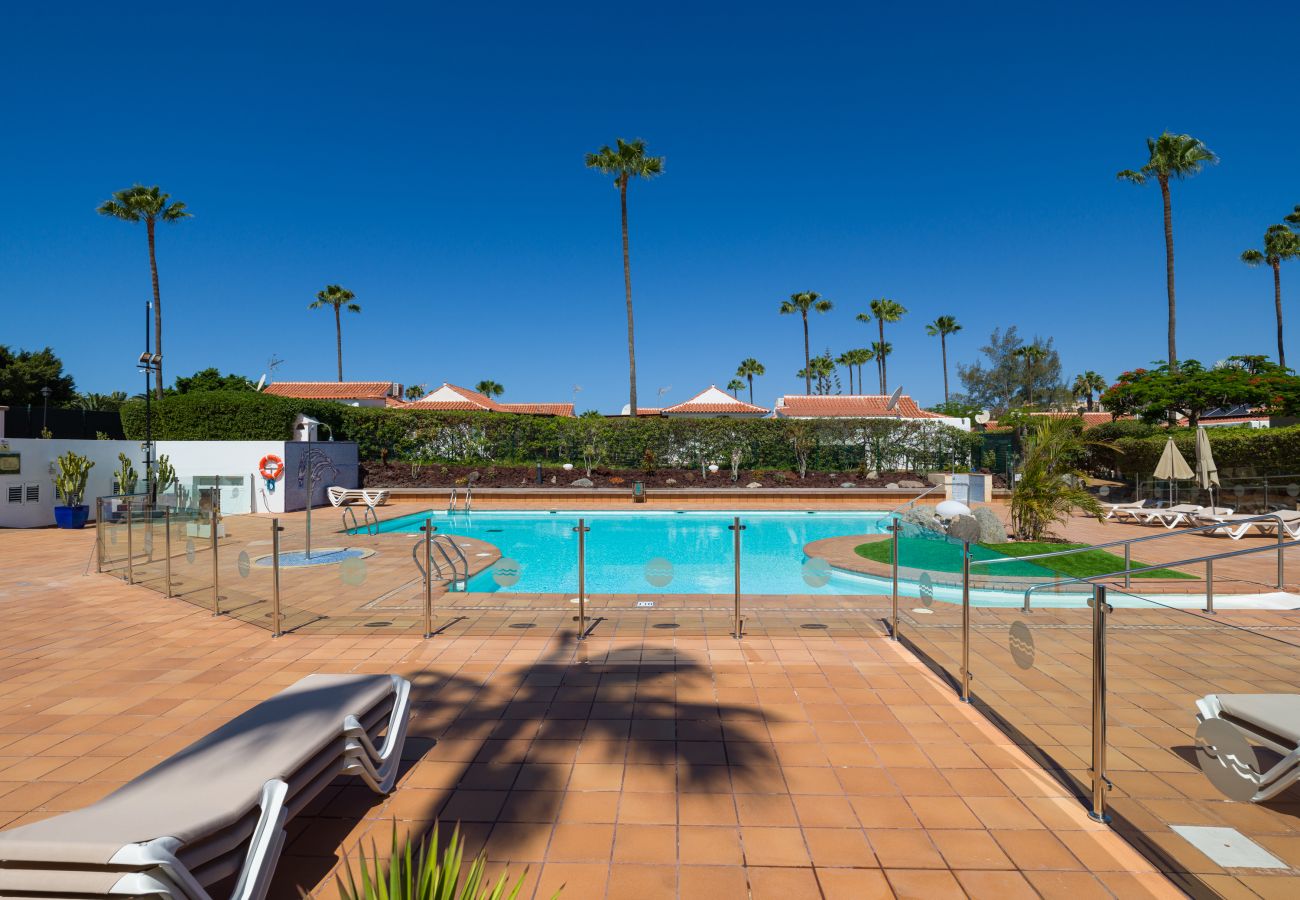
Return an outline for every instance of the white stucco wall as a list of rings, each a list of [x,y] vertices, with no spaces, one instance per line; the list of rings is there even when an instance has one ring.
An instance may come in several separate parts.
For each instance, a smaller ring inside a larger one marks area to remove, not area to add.
[[[70,450],[90,459],[95,465],[90,469],[84,503],[91,506],[93,515],[94,498],[113,493],[113,474],[118,467],[118,453],[124,453],[132,459],[137,471],[143,471],[143,453],[138,442],[128,441],[11,439],[0,442],[0,450],[21,453],[21,471],[16,475],[0,475],[0,527],[35,527],[48,526],[54,523],[53,508],[56,504],[54,485],[57,458]],[[23,489],[24,501],[28,486],[36,486],[39,499],[35,502],[9,503],[10,487],[17,485]]]

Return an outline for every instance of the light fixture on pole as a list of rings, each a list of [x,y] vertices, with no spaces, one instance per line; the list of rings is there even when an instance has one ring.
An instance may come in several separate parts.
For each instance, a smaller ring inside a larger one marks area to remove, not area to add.
[[[146,429],[146,437],[143,448],[145,455],[146,492],[151,504],[155,496],[155,476],[153,461],[152,419],[150,377],[155,372],[161,370],[162,358],[161,353],[153,353],[148,348],[138,356],[137,366],[145,376]],[[148,332],[146,328],[146,336],[148,339]]]
[[[40,389],[43,401],[42,434],[47,430],[48,402],[49,398],[53,392],[50,387],[45,386]]]

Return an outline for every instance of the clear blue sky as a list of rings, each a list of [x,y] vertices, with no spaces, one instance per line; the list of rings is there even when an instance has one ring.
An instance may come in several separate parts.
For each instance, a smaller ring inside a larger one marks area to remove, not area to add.
[[[641,401],[681,400],[710,383],[726,384],[741,357],[755,356],[768,367],[757,387],[762,403],[803,386],[800,324],[775,310],[793,290],[819,290],[836,308],[812,321],[813,352],[868,345],[875,330],[852,319],[875,296],[895,297],[911,311],[888,335],[896,347],[889,374],[924,404],[940,399],[939,349],[922,324],[952,313],[966,326],[950,343],[952,361],[969,361],[994,325],[1055,337],[1068,373],[1091,367],[1108,376],[1164,355],[1164,270],[1158,188],[1116,184],[1114,171],[1145,162],[1144,138],[1166,128],[1198,135],[1224,160],[1174,192],[1182,356],[1213,360],[1234,353],[1274,353],[1271,276],[1236,259],[1300,200],[1300,119],[1282,86],[1295,84],[1300,11],[1285,4],[1246,17],[1218,4],[1182,4],[1166,19],[1123,5],[1056,10],[1051,5],[661,4],[621,7],[316,2],[302,6],[146,4],[21,5],[5,10],[0,75],[0,263],[5,295],[0,344],[55,347],[83,390],[137,389],[142,311],[149,287],[143,228],[97,217],[96,204],[132,182],[155,183],[188,203],[196,218],[159,231],[168,379],[209,365],[257,377],[278,353],[280,380],[334,378],[333,317],[306,306],[326,282],[349,286],[365,310],[344,320],[345,378],[471,384],[488,376],[506,385],[505,400],[567,400],[580,384],[579,407],[613,411],[626,401],[626,352],[616,190],[583,166],[583,155],[618,136],[644,138],[667,159],[665,176],[630,192]],[[1285,273],[1295,354],[1300,356],[1300,263]]]

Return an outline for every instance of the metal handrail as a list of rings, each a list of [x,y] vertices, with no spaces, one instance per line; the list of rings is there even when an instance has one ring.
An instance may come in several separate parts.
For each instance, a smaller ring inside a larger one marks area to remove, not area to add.
[[[889,511],[884,515],[888,516],[895,515],[905,509],[913,505],[930,493],[943,487],[943,484],[937,484],[932,486],[908,501]]]
[[[1084,547],[1027,556],[999,558],[984,560],[972,560],[972,565],[995,565],[1013,562],[1021,562],[1073,554],[1123,545],[1129,545],[1205,531],[1210,531],[1264,519],[1272,519],[1278,523],[1279,535],[1283,533],[1283,518],[1276,513],[1263,513],[1251,517],[1164,532],[1137,538],[1130,538]],[[1256,549],[1277,549],[1272,547]]]
[[[420,552],[423,548],[425,542],[423,537],[417,544],[413,545],[411,553],[413,560],[422,573],[426,572],[424,566],[419,563]],[[439,578],[443,577],[442,567],[438,564],[437,560],[430,555],[429,560],[432,564]],[[428,577],[428,573],[424,574]]]
[[[466,490],[466,494],[463,506],[463,510],[468,513],[472,508],[472,497],[473,485],[469,484]]]
[[[1211,564],[1218,560],[1264,552],[1279,552],[1290,547],[1300,547],[1300,540],[1290,540],[1276,545],[1251,547],[1237,550],[1135,568],[1088,576],[1084,576],[1052,582],[1046,582],[1034,585],[1026,589],[1023,609],[1029,612],[1031,595],[1037,590],[1056,587],[1057,588],[1072,584],[1093,584],[1097,581],[1127,574],[1133,574],[1175,567],[1205,563]]]
[[[461,581],[462,585],[467,587],[468,579],[468,559],[454,540],[451,535],[437,534],[432,538],[432,543],[439,548],[452,571],[452,589],[457,579],[455,563],[447,553],[444,545],[444,541],[456,554],[460,558],[464,575]]]
[[[457,488],[453,487],[450,492],[449,499],[448,512],[454,512],[458,492]]]

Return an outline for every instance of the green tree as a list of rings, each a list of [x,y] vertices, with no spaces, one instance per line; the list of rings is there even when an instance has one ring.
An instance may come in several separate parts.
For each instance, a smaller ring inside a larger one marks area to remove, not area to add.
[[[475,390],[484,395],[493,398],[500,396],[504,391],[503,386],[499,383],[492,380],[483,380],[477,383]]]
[[[1023,358],[1016,352],[1026,344],[1014,326],[1005,329],[995,328],[985,345],[979,349],[984,359],[969,365],[958,363],[957,370],[964,392],[958,399],[991,411],[1000,416],[1016,405],[1017,393],[1023,391],[1026,375]],[[1030,344],[1041,348],[1045,353],[1032,373],[1031,394],[1052,403],[1069,397],[1062,384],[1060,359],[1051,339],[1035,337]]]
[[[1031,408],[1034,404],[1034,389],[1037,373],[1039,368],[1047,358],[1047,351],[1041,346],[1034,344],[1020,347],[1014,352],[1021,361],[1024,368],[1023,381],[1024,405]]]
[[[1202,415],[1210,409],[1241,404],[1290,415],[1300,407],[1300,379],[1271,363],[1253,372],[1244,366],[1234,363],[1208,370],[1195,359],[1186,359],[1176,370],[1164,363],[1151,370],[1141,368],[1122,373],[1116,382],[1102,394],[1101,399],[1111,413],[1117,415],[1133,414],[1150,423],[1175,420],[1179,416],[1186,416],[1190,427],[1196,427]]]
[[[828,352],[811,358],[807,366],[796,373],[798,377],[803,377],[811,384],[816,383],[814,392],[818,395],[827,395],[832,393],[833,385],[832,379],[838,380],[835,368],[835,361]]]
[[[861,313],[856,316],[857,322],[870,323],[873,315],[878,325],[879,340],[873,347],[889,347],[884,338],[884,324],[898,322],[907,311],[899,302],[885,298],[878,298],[870,302],[871,314]],[[888,394],[887,369],[886,358],[889,351],[882,353],[877,349],[874,357],[877,363],[881,395]]]
[[[130,188],[115,192],[110,200],[103,202],[98,208],[98,214],[133,223],[144,221],[146,229],[153,298],[154,342],[154,351],[161,358],[163,351],[163,322],[156,255],[155,231],[157,222],[173,222],[192,217],[183,201],[169,202],[170,195],[162,193],[158,186],[147,187],[137,184]],[[160,399],[164,392],[163,367],[160,361],[156,370],[155,394]]]
[[[49,346],[37,351],[20,350],[14,353],[8,346],[0,345],[0,404],[15,407],[29,405],[43,405],[46,399],[41,393],[42,388],[48,387],[51,392],[48,401],[50,406],[61,406],[72,401],[75,395],[75,384],[72,376],[64,374],[62,362]]]
[[[71,408],[87,411],[119,411],[128,398],[126,393],[122,391],[115,391],[107,395],[91,392],[84,393],[78,392],[71,401]]]
[[[929,336],[936,336],[940,337],[944,392],[944,401],[947,402],[949,398],[948,367],[946,353],[946,336],[962,331],[962,326],[957,322],[954,316],[948,315],[943,315],[936,318],[933,322],[926,325],[926,331]]]
[[[852,364],[857,367],[857,388],[859,394],[865,394],[865,384],[862,371],[862,366],[875,359],[875,354],[874,350],[867,348],[855,348],[845,354],[852,360]]]
[[[849,377],[849,393],[854,395],[854,364],[851,350],[841,353],[835,360],[836,364],[843,367],[847,370]]]
[[[354,302],[355,298],[354,293],[338,285],[328,285],[316,294],[316,300],[309,305],[309,309],[316,309],[324,307],[331,307],[334,313],[336,329],[337,369],[339,382],[343,381],[341,329],[341,310],[345,308],[349,311],[355,313],[361,313],[361,306]]]
[[[209,367],[187,377],[183,376],[177,377],[174,388],[175,393],[182,394],[204,391],[253,391],[256,385],[245,376],[234,374],[222,374],[216,367]]]
[[[1286,367],[1284,346],[1282,294],[1280,276],[1280,263],[1300,256],[1300,237],[1285,224],[1277,224],[1267,228],[1263,242],[1263,249],[1248,249],[1241,254],[1242,261],[1251,266],[1258,266],[1265,263],[1269,265],[1273,272],[1274,295],[1279,363],[1282,367]]]
[[[764,366],[754,358],[746,358],[739,364],[736,375],[747,380],[749,391],[749,398],[751,405],[753,402],[753,380],[755,376],[762,376],[766,373]]]
[[[1174,248],[1170,191],[1170,180],[1181,180],[1198,174],[1206,163],[1216,164],[1219,158],[1200,141],[1189,135],[1164,132],[1156,139],[1147,138],[1149,160],[1140,170],[1122,170],[1116,174],[1118,179],[1141,185],[1153,177],[1160,186],[1163,210],[1166,254],[1166,271],[1168,314],[1168,365],[1175,371],[1178,365],[1176,346],[1176,316]]]
[[[1066,521],[1077,509],[1100,520],[1102,516],[1101,504],[1086,488],[1081,463],[1088,449],[1098,443],[1082,439],[1082,420],[1077,417],[1035,416],[1025,427],[1024,455],[1011,497],[1011,525],[1018,539],[1029,541],[1040,541],[1054,523]]]
[[[832,302],[822,298],[819,293],[811,291],[793,293],[789,300],[781,302],[779,313],[785,315],[798,313],[802,318],[805,358],[805,368],[798,374],[806,379],[806,394],[812,394],[813,369],[810,357],[808,315],[810,310],[820,313],[829,312],[833,306]]]
[[[1094,395],[1105,391],[1108,386],[1106,380],[1095,371],[1089,370],[1076,376],[1071,386],[1071,391],[1075,398],[1086,397],[1086,409],[1090,412],[1094,410]]]
[[[878,374],[881,379],[881,395],[886,395],[884,377],[882,373],[884,363],[888,355],[892,354],[893,349],[891,343],[887,342],[872,342],[870,349],[873,360],[877,362]]]
[[[738,391],[746,388],[746,383],[738,378],[734,378],[726,385],[727,389],[733,393],[733,397],[738,398]]]
[[[585,166],[613,176],[620,198],[623,261],[625,284],[630,386],[629,414],[633,419],[638,415],[632,298],[627,209],[627,188],[631,178],[650,179],[663,173],[664,158],[646,155],[644,140],[638,139],[628,142],[618,138],[614,149],[604,145],[598,152],[586,154]]]

